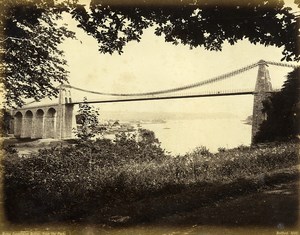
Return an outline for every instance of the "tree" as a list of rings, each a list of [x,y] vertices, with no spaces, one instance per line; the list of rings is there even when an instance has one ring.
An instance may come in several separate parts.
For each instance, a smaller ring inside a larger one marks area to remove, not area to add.
[[[122,48],[128,40],[135,40],[139,41],[144,29],[150,26],[155,26],[155,34],[159,36],[164,35],[166,41],[175,44],[182,44],[190,46],[190,48],[201,46],[209,50],[222,50],[222,44],[226,41],[233,45],[239,40],[246,39],[255,44],[273,45],[279,47],[283,46],[283,60],[299,60],[299,50],[298,46],[299,34],[299,18],[290,12],[291,8],[285,8],[283,0],[267,0],[249,1],[231,0],[225,2],[221,0],[212,1],[210,0],[175,0],[155,1],[151,0],[122,2],[114,0],[92,0],[90,7],[90,14],[84,7],[76,7],[71,13],[80,23],[79,27],[83,28],[87,33],[92,35],[99,41],[99,50],[102,52],[107,52],[111,53],[115,51],[122,52]],[[105,38],[112,38],[113,42],[108,42]]]
[[[144,129],[138,129],[138,131],[134,133],[129,133],[123,132],[115,134],[114,145],[114,149],[117,153],[115,160],[120,161],[128,162],[129,160],[133,160],[141,162],[156,160],[157,161],[162,161],[167,155],[164,149],[163,150],[159,141],[156,137],[154,132],[150,130]]]
[[[12,117],[9,112],[8,112],[4,109],[0,109],[0,136],[6,136],[11,133],[11,129],[10,131],[11,126],[10,123],[12,119]]]
[[[255,137],[255,143],[274,141],[278,140],[281,141],[298,138],[297,137],[300,133],[300,68],[296,68],[291,72],[287,75],[287,79],[281,91],[275,94],[268,100],[264,102],[264,110],[267,115],[267,119],[262,124],[259,131]]]
[[[79,104],[79,108],[78,113],[76,117],[77,121],[77,123],[81,125],[81,127],[74,131],[76,136],[81,140],[86,141],[94,137],[98,134],[101,134],[101,131],[99,127],[99,114],[98,110],[88,104],[87,101],[86,96],[83,103]]]
[[[1,81],[5,87],[5,95],[6,105],[11,106],[23,106],[25,98],[32,98],[39,100],[47,96],[52,97],[58,95],[58,90],[54,85],[56,82],[61,83],[66,81],[68,72],[65,68],[66,62],[63,58],[63,51],[58,49],[58,45],[66,38],[74,38],[74,33],[70,31],[64,26],[57,26],[57,19],[61,17],[59,9],[54,7],[54,1],[41,0],[35,1],[0,0],[1,8],[1,22],[0,26],[3,33],[0,38],[1,43],[2,77]]]
[[[154,145],[159,144],[159,140],[155,137],[155,133],[153,131],[145,129],[138,129],[138,132],[139,142],[141,142],[147,145],[149,144],[150,145]]]
[[[63,83],[67,77],[67,72],[63,66],[67,62],[62,59],[63,52],[57,46],[66,38],[75,36],[67,28],[56,25],[54,20],[60,17],[62,12],[69,12],[78,22],[78,26],[94,37],[98,41],[100,53],[111,53],[116,52],[121,53],[127,42],[134,40],[139,41],[144,29],[155,26],[155,35],[164,36],[166,41],[175,44],[184,44],[193,48],[202,46],[208,50],[221,50],[223,43],[227,41],[233,45],[239,40],[248,39],[251,43],[277,46],[283,48],[283,60],[289,61],[291,60],[300,61],[298,42],[300,17],[291,13],[291,9],[284,6],[283,0],[262,0],[250,1],[230,0],[225,3],[221,0],[166,0],[162,1],[146,0],[140,1],[92,0],[89,8],[75,2],[66,1],[61,4],[55,4],[55,0],[24,0],[20,3],[16,0],[0,0],[5,10],[0,13],[2,17],[1,26],[4,30],[2,42],[4,67],[4,76],[3,80],[6,90],[6,102],[9,106],[15,103],[22,106],[23,99],[32,97],[38,100],[43,97],[57,95],[58,90],[53,86],[53,82]],[[294,1],[299,5],[299,0]]]

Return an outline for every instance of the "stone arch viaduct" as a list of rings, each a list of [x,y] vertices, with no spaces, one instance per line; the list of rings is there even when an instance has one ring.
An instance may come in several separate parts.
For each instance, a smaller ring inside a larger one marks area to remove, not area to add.
[[[26,105],[21,108],[15,109],[11,112],[13,119],[12,125],[13,133],[16,138],[27,138],[36,139],[40,138],[67,139],[72,137],[72,132],[73,112],[74,104],[72,104],[71,95],[70,90],[61,87],[59,94],[59,103],[54,104],[40,105]]]

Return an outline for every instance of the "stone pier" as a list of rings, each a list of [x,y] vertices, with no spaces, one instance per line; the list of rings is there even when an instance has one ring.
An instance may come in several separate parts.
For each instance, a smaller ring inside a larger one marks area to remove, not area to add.
[[[267,68],[268,66],[266,62],[262,60],[260,60],[255,88],[254,101],[253,107],[252,126],[252,144],[256,144],[254,139],[257,133],[258,132],[263,121],[267,119],[266,113],[263,110],[263,102],[269,98],[271,94],[270,92],[272,91],[272,86],[270,77],[269,72]]]

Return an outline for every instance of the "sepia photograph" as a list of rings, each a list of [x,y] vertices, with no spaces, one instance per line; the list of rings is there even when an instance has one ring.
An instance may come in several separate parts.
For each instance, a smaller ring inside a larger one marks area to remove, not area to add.
[[[300,235],[299,179],[300,173],[300,0],[79,0],[0,0],[1,103],[0,202],[0,235],[245,235]]]

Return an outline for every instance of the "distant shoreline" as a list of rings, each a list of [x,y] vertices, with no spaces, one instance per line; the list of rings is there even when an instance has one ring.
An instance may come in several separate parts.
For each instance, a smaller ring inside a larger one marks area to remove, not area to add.
[[[175,112],[177,113],[159,112],[119,112],[115,111],[107,112],[106,111],[102,113],[100,111],[100,119],[102,120],[106,120],[113,119],[125,121],[131,121],[148,120],[146,121],[153,120],[183,120],[204,119],[235,119],[240,118],[236,115],[231,113],[183,113]]]

